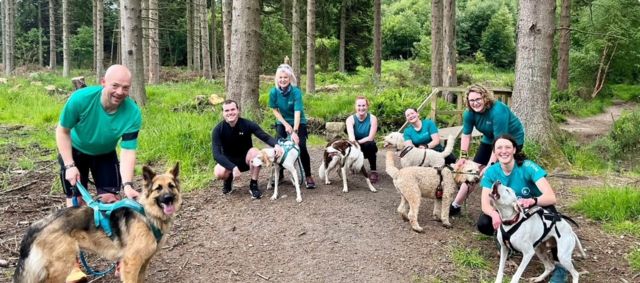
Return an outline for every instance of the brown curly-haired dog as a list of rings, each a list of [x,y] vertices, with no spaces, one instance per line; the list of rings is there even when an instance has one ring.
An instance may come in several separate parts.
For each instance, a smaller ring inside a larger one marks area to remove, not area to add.
[[[445,168],[439,172],[438,169],[429,167],[406,167],[399,170],[395,165],[393,151],[389,150],[386,153],[386,172],[393,180],[393,184],[400,193],[401,197],[400,204],[397,209],[403,219],[409,221],[414,231],[422,233],[423,229],[418,222],[418,217],[419,209],[422,197],[434,199],[433,219],[441,221],[443,226],[449,228],[452,226],[449,220],[449,207],[453,201],[457,192],[457,188],[456,183],[473,183],[478,182],[479,165],[470,161],[457,163],[452,170]],[[407,202],[409,206],[407,214]]]

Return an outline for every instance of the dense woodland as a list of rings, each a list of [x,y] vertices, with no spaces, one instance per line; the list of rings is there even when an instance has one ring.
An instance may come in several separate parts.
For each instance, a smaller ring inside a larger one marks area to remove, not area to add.
[[[203,78],[224,80],[228,98],[236,99],[248,110],[258,105],[259,74],[271,74],[287,55],[296,73],[305,75],[300,84],[307,94],[315,91],[315,72],[356,72],[359,67],[374,67],[373,81],[379,79],[383,60],[413,60],[416,67],[406,71],[421,74],[426,84],[433,86],[455,86],[468,84],[456,67],[457,62],[489,63],[498,68],[514,71],[513,93],[513,107],[525,124],[528,138],[543,142],[549,139],[550,99],[593,98],[607,93],[607,83],[637,84],[640,79],[640,3],[635,0],[571,0],[545,1],[417,0],[263,0],[229,1],[185,0],[179,1],[155,0],[133,1],[96,0],[88,1],[76,0],[0,0],[2,15],[2,62],[5,76],[15,75],[34,66],[47,67],[69,77],[70,69],[92,69],[99,78],[107,65],[118,63],[128,65],[135,75],[132,95],[141,106],[145,104],[145,84],[161,83],[160,67],[183,67]]]

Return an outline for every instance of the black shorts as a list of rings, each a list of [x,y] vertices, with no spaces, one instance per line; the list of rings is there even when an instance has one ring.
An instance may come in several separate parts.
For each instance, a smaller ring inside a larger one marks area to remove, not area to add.
[[[246,155],[245,157],[241,157],[227,156],[228,159],[237,166],[240,171],[241,172],[245,172],[249,170],[250,169],[249,165],[246,162]]]
[[[80,173],[80,181],[85,188],[88,188],[89,173],[90,172],[98,194],[106,194],[104,193],[118,194],[122,185],[119,163],[116,151],[100,155],[91,155],[83,153],[72,147],[72,154],[74,162]],[[79,192],[73,188],[69,182],[65,178],[65,172],[63,160],[58,154],[58,161],[60,165],[60,174],[63,190],[68,198],[75,196],[80,196]]]

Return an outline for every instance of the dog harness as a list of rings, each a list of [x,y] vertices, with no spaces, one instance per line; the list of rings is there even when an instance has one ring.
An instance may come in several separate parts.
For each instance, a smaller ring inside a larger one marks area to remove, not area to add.
[[[76,182],[76,187],[82,196],[83,199],[87,206],[93,209],[94,213],[94,221],[97,228],[101,228],[110,238],[114,235],[111,227],[110,216],[113,212],[119,209],[126,208],[130,209],[145,217],[146,215],[143,207],[136,201],[129,199],[120,200],[114,203],[107,204],[91,198],[91,196],[85,187],[80,182]],[[147,223],[157,242],[159,242],[163,235],[160,229],[151,223]]]
[[[435,195],[436,199],[442,199],[443,195],[443,188],[442,183],[443,181],[442,170],[446,168],[453,170],[452,168],[447,165],[446,166],[440,167],[434,167],[435,170],[436,168],[439,178],[439,182],[435,192]]]
[[[542,234],[533,244],[534,248],[538,246],[549,233],[553,229],[554,229],[559,239],[561,236],[556,225],[557,222],[566,219],[577,226],[577,223],[567,216],[561,215],[562,214],[548,211],[540,207],[535,207],[524,212],[521,220],[519,212],[512,220],[503,221],[503,223],[500,227],[500,231],[502,235],[502,242],[511,250],[516,250],[511,244],[510,239],[513,234],[518,230],[522,223],[529,219],[534,215],[538,215],[542,221],[544,229]],[[513,226],[507,232],[504,228],[505,224]],[[544,220],[551,221],[549,225]]]
[[[295,150],[299,153],[301,152],[297,146],[296,148],[296,144],[291,140],[291,136],[287,136],[287,138],[282,139],[281,137],[277,142],[279,146],[283,148],[283,153],[281,157],[277,163],[281,166],[288,154],[291,150]],[[278,159],[278,157],[274,155],[274,160]],[[287,143],[290,142],[292,143]]]
[[[399,156],[401,158],[402,158],[410,151],[415,147],[412,146],[407,146],[409,147],[404,147],[406,148],[402,150]],[[423,166],[424,163],[426,159],[427,152],[425,149],[424,154],[422,160],[417,166]]]

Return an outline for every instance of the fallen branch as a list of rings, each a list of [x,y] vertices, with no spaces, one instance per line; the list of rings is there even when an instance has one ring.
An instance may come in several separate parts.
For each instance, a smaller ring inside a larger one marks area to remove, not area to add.
[[[269,280],[269,277],[264,276],[257,272],[256,271],[256,275],[267,281]]]
[[[13,189],[8,190],[0,192],[0,195],[8,193],[15,191],[20,190],[33,184],[37,182],[39,180],[35,180],[25,184],[21,185]]]

